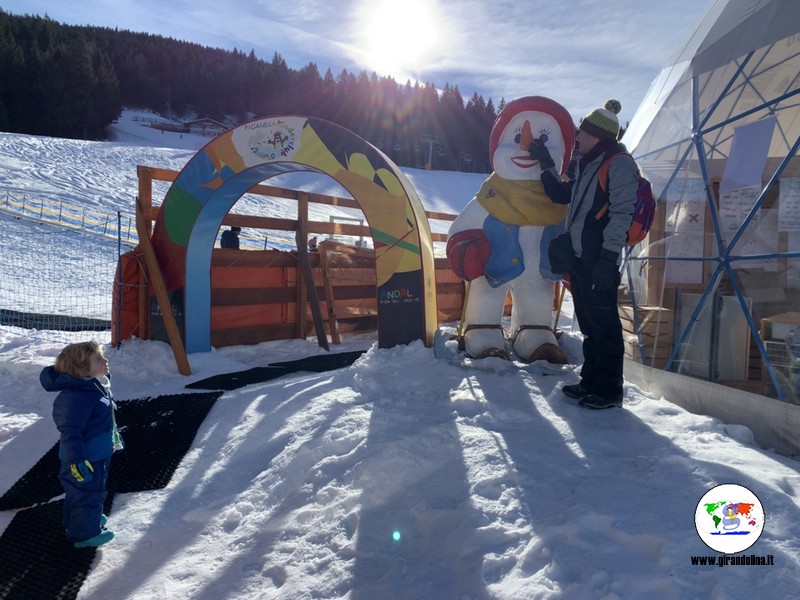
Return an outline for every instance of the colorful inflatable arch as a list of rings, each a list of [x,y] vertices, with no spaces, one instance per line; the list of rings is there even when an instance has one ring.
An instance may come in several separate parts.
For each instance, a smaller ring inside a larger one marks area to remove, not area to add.
[[[240,197],[255,185],[276,175],[289,172],[309,171],[327,174],[348,191],[364,211],[372,235],[376,256],[379,347],[389,347],[419,339],[431,346],[437,323],[433,253],[429,226],[422,204],[406,177],[383,153],[350,131],[328,121],[302,116],[274,116],[247,122],[218,136],[197,153],[186,165],[168,190],[154,227],[152,243],[188,353],[209,351],[211,347],[211,253],[223,218]]]

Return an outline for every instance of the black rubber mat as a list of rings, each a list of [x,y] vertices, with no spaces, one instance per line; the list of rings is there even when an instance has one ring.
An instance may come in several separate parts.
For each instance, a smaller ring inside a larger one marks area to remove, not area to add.
[[[0,597],[4,600],[72,599],[76,597],[90,569],[96,553],[96,548],[77,549],[67,541],[61,526],[61,516],[63,508],[63,500],[53,502],[18,512],[0,537]]]
[[[315,372],[321,372],[343,368],[352,364],[367,351],[363,350],[342,353],[328,354],[318,355],[292,361],[271,363],[270,366],[275,367],[284,367],[290,372],[304,371]]]
[[[267,366],[269,367],[257,367],[244,371],[226,374],[217,375],[188,384],[184,387],[191,389],[218,390],[223,390],[227,391],[237,389],[249,385],[263,382],[280,377],[287,374],[289,370],[282,367]]]
[[[198,428],[222,392],[212,392],[179,394],[117,402],[117,421],[126,446],[122,452],[115,453],[112,459],[107,488],[110,494],[124,492],[135,492],[162,488],[166,486],[183,457],[190,447]],[[56,444],[0,498],[0,510],[18,509],[45,502],[63,493],[57,478],[59,467],[58,444]]]
[[[217,400],[222,395],[222,391],[167,395],[118,403],[117,420],[126,446],[125,450],[114,455],[109,475],[108,490],[114,493],[123,493],[159,489],[166,486],[191,445],[200,426]]]
[[[0,511],[39,505],[18,511],[0,538],[0,600],[75,599],[94,561],[96,549],[77,549],[67,541],[61,526],[63,500],[47,502],[63,493],[57,478],[59,466],[57,443],[0,499]],[[111,515],[114,494],[121,492],[135,492],[163,488],[170,480],[175,470],[190,447],[199,427],[222,392],[212,392],[170,395],[118,402],[117,420],[126,445],[125,450],[114,455],[109,475],[108,494],[104,507],[105,513]]]
[[[239,372],[217,375],[188,384],[184,387],[192,389],[221,390],[233,390],[244,386],[271,380],[293,372],[303,371],[314,372],[322,372],[342,368],[350,365],[366,351],[353,351],[344,353],[324,354],[291,361],[271,363],[266,367],[258,367]]]
[[[28,507],[45,502],[63,493],[57,477],[60,466],[58,455],[58,444],[56,444],[25,473],[0,499],[0,510],[10,510]]]
[[[105,320],[52,314],[28,313],[4,309],[0,309],[0,325],[5,325],[31,329],[53,330],[74,332],[83,331],[111,331],[111,321]]]

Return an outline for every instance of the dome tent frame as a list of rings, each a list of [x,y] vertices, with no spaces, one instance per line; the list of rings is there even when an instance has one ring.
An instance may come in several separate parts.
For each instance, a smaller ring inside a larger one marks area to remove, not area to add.
[[[642,261],[659,262],[666,265],[673,261],[698,262],[714,266],[686,326],[679,332],[664,369],[673,370],[683,347],[725,274],[739,305],[779,399],[786,400],[787,394],[765,346],[734,268],[745,260],[800,259],[800,251],[787,251],[734,254],[783,175],[800,176],[797,154],[800,140],[800,3],[789,0],[719,0],[712,3],[702,19],[652,85],[626,132],[626,141],[660,199],[670,198],[681,179],[701,179],[713,240],[713,253],[700,256],[669,256],[669,252],[658,254],[657,249],[666,247],[649,239],[650,245],[637,257],[630,252],[626,264],[642,361],[646,364],[633,281],[631,262]],[[759,194],[735,230],[723,227],[715,191],[730,157],[737,128],[766,119],[775,121],[767,153],[765,158]]]

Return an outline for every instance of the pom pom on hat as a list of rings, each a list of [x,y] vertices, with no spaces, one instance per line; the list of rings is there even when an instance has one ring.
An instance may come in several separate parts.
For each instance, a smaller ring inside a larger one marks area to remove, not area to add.
[[[616,115],[621,111],[621,103],[615,99],[609,99],[603,108],[599,108],[594,110],[582,120],[579,129],[600,139],[617,139],[619,134],[620,125]]]
[[[614,113],[615,115],[621,113],[621,104],[618,100],[614,99],[609,99],[605,104],[604,108]]]

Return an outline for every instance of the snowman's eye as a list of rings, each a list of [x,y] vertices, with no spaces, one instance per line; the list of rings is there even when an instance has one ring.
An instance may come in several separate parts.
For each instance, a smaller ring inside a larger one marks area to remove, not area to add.
[[[521,139],[521,133],[517,133],[514,137],[514,142],[517,144],[519,144]]]
[[[541,130],[537,139],[539,139],[542,143],[546,143],[549,139],[549,130],[545,129],[544,129],[542,130]]]

